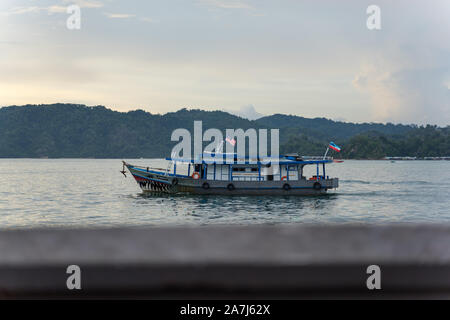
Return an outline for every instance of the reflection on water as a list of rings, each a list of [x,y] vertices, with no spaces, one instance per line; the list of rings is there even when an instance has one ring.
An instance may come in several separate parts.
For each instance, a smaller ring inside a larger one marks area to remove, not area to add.
[[[17,228],[79,226],[85,227],[134,225],[191,224],[201,225],[210,224],[345,223],[431,222],[450,222],[449,198],[450,178],[450,162],[440,161],[398,161],[394,163],[386,161],[346,161],[341,164],[328,165],[327,175],[340,177],[340,188],[326,196],[211,196],[187,195],[143,194],[131,177],[125,179],[119,171],[121,167],[121,160],[70,159],[60,160],[0,159],[0,228]],[[140,160],[129,161],[138,165],[162,164],[160,160]]]

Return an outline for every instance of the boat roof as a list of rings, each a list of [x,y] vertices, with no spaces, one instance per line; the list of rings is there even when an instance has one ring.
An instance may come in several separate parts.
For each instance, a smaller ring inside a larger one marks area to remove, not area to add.
[[[229,154],[222,153],[220,154],[208,153],[203,155],[201,159],[201,164],[251,164],[255,165],[272,163],[282,165],[298,165],[317,164],[332,163],[333,159],[328,157],[324,159],[316,157],[301,157],[294,155],[284,155],[277,157],[259,157],[239,156],[236,154]],[[187,158],[174,158],[170,157],[166,158],[166,160],[178,162],[193,163],[200,163],[200,155],[197,159]],[[230,163],[230,156],[232,156],[233,162]]]

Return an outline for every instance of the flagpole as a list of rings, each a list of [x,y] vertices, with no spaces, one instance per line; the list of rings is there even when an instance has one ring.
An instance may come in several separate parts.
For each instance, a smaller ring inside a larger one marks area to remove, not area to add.
[[[323,160],[327,159],[326,158],[326,156],[329,150],[329,148],[328,146],[324,155]]]

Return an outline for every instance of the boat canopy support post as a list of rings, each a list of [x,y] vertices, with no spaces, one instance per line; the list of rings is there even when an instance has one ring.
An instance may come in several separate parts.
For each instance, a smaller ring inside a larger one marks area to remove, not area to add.
[[[316,169],[316,178],[319,179],[319,165],[317,162]]]
[[[326,172],[325,167],[325,163],[323,163],[323,174],[324,180],[326,177]]]

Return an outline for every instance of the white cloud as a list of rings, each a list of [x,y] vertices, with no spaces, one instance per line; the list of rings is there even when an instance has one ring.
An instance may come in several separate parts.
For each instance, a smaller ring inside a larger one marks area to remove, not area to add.
[[[17,15],[29,13],[34,13],[39,12],[46,8],[42,8],[35,6],[29,6],[27,7],[21,6],[17,7],[10,8],[9,10],[1,12],[2,15]]]
[[[134,14],[115,13],[104,13],[108,18],[115,19],[126,19],[136,17],[136,15]]]
[[[104,6],[104,3],[100,1],[82,0],[63,0],[63,2],[69,5],[71,5],[75,4],[82,8],[100,8]]]
[[[49,13],[67,13],[67,8],[66,6],[54,5],[46,8],[46,11]]]
[[[376,121],[384,121],[425,123],[442,124],[450,123],[450,116],[449,112],[450,104],[450,97],[448,89],[445,85],[446,77],[449,77],[449,69],[437,68],[401,68],[397,70],[391,69],[386,69],[378,65],[365,66],[365,70],[355,77],[353,81],[353,85],[360,90],[367,93],[371,102],[372,110],[372,115]]]
[[[0,13],[0,15],[8,16],[25,14],[47,12],[48,14],[59,13],[67,13],[67,7],[74,4],[79,6],[81,8],[100,8],[104,6],[103,2],[98,1],[78,0],[63,0],[62,4],[58,5],[42,6],[19,6],[13,7],[7,10]]]

